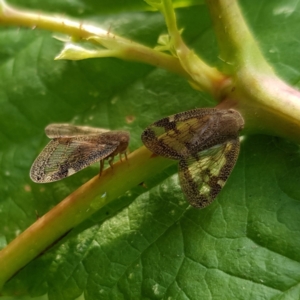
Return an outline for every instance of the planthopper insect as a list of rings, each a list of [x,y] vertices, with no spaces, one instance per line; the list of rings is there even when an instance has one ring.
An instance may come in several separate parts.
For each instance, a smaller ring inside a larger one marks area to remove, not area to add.
[[[142,134],[142,140],[146,147],[154,153],[161,156],[179,161],[179,179],[182,190],[190,204],[197,208],[203,208],[210,204],[222,189],[236,162],[239,152],[240,147],[239,138],[239,132],[244,126],[244,121],[240,113],[232,109],[225,110],[210,108],[205,108],[201,109],[196,109],[180,113],[167,117],[155,122],[146,128]]]
[[[128,132],[124,131],[111,131],[104,129],[85,126],[76,126],[68,124],[50,124],[45,128],[45,132],[48,137],[52,139],[35,160],[30,171],[30,176],[33,181],[39,183],[44,183],[57,181],[69,176],[100,160],[100,175],[103,169],[105,159],[107,159],[111,167],[114,157],[119,154],[121,159],[123,153],[127,159],[126,152],[130,137]]]

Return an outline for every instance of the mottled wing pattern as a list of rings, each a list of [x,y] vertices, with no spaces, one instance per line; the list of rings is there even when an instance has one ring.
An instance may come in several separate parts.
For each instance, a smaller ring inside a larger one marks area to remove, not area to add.
[[[230,140],[224,143],[200,152],[200,153],[179,161],[179,178],[181,187],[189,202],[193,206],[197,208],[203,208],[210,204],[222,189],[236,162],[239,152],[239,140],[238,138],[234,140]]]
[[[187,116],[187,112],[181,113],[164,118],[152,124],[146,128],[142,135],[142,141],[148,149],[157,154],[172,159],[180,159],[188,155],[193,150],[192,148],[201,144],[210,147],[206,144],[210,141],[214,131],[209,129],[214,124],[217,117],[216,113],[217,109],[204,109],[199,112],[199,109],[190,111]]]
[[[176,114],[155,122],[146,128],[142,135],[142,140],[146,147],[154,153],[165,157],[179,161],[179,178],[182,189],[188,200],[193,207],[203,208],[213,201],[224,185],[234,166],[238,156],[239,150],[239,144],[238,133],[244,126],[244,121],[240,113],[232,109],[220,109],[209,108],[205,109],[196,109]]]
[[[34,162],[30,171],[30,176],[33,181],[41,183],[51,182],[59,180],[69,176],[90,165],[95,162],[108,157],[110,155],[116,150],[120,143],[116,141],[108,144],[103,141],[102,143],[98,136],[90,137],[92,136],[78,136],[80,137],[66,138],[56,138],[51,140]]]

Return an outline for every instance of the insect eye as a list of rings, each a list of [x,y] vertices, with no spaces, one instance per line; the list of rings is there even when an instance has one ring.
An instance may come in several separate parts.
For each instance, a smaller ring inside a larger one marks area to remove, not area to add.
[[[147,129],[143,132],[143,136],[147,137],[148,138],[155,138],[155,134],[152,130],[148,128],[149,129]]]

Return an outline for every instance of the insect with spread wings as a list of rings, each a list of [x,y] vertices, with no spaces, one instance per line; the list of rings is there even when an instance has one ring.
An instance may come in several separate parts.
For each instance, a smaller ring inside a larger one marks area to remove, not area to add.
[[[96,128],[85,126],[76,126],[68,124],[50,124],[45,128],[45,132],[48,137],[52,139],[35,160],[30,171],[30,176],[33,181],[39,183],[45,183],[60,180],[71,175],[100,160],[100,176],[103,169],[105,159],[108,159],[111,168],[114,156],[124,154],[127,160],[126,152],[130,137],[128,132],[124,131],[111,131],[104,129]]]
[[[210,204],[222,189],[236,162],[239,152],[240,145],[239,140],[239,132],[244,126],[244,121],[240,113],[232,109],[225,110],[210,108],[204,109],[196,109],[180,113],[167,117],[155,122],[146,128],[142,134],[142,140],[145,146],[154,153],[161,156],[179,161],[179,179],[181,187],[186,197],[191,205],[197,208],[203,208]]]

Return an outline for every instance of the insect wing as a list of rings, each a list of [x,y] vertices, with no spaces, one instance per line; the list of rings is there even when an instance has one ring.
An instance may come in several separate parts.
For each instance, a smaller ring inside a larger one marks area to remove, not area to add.
[[[30,171],[30,177],[34,182],[43,183],[56,181],[69,176],[79,171],[95,162],[105,158],[112,154],[116,150],[119,145],[119,142],[115,141],[109,143],[101,142],[101,137],[98,136],[90,137],[79,136],[74,138],[57,138],[50,141],[34,162]]]
[[[190,152],[195,152],[195,147],[198,148],[202,145],[208,146],[207,143],[211,138],[214,133],[214,130],[210,130],[217,120],[216,109],[200,109],[181,113],[159,120],[146,128],[142,135],[142,140],[147,148],[158,155],[173,159],[181,159],[188,156]]]
[[[87,126],[77,126],[69,124],[58,123],[56,123],[48,125],[45,129],[45,132],[48,137],[52,139],[55,138],[66,137],[64,138],[71,137],[76,137],[82,135],[86,136],[89,135],[94,135],[101,134],[107,132],[109,132],[109,130],[100,128],[96,128]]]
[[[179,161],[179,178],[181,187],[187,199],[191,205],[197,208],[203,208],[211,203],[221,190],[230,174],[236,162],[239,152],[239,138],[215,146],[188,158]]]

